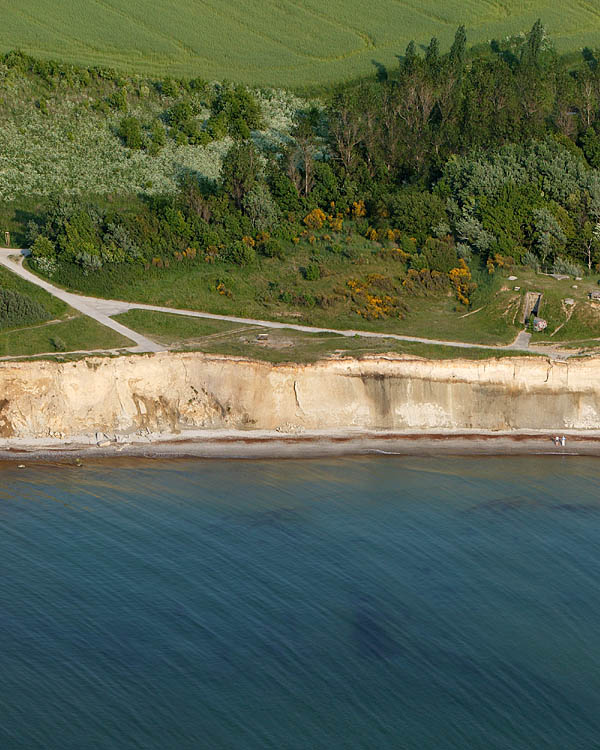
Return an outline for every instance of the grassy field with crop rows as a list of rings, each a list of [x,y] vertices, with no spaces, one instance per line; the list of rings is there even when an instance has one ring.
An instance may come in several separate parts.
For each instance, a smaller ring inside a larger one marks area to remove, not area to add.
[[[210,79],[230,79],[258,85],[266,84],[288,86],[318,84],[354,77],[373,70],[374,64],[393,65],[411,39],[423,45],[435,34],[444,48],[449,45],[458,24],[465,24],[471,44],[528,30],[536,19],[541,17],[559,51],[596,46],[600,27],[600,7],[590,0],[568,0],[559,4],[550,0],[391,0],[326,0],[239,0],[233,3],[222,0],[180,0],[176,3],[157,3],[153,0],[31,0],[25,3],[14,0],[0,0],[0,50],[19,48],[32,55],[92,65],[109,66],[153,75],[200,76]]]

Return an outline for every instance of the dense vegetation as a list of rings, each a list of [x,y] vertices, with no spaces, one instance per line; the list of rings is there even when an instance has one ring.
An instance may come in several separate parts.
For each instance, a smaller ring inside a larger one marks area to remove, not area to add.
[[[202,150],[217,142],[224,148],[218,176],[212,179],[198,170],[182,170],[166,191],[147,190],[131,196],[51,198],[32,218],[26,231],[36,270],[68,286],[90,293],[260,317],[297,317],[316,324],[383,327],[407,320],[406,332],[431,332],[431,322],[476,307],[496,305],[497,314],[470,334],[471,318],[462,323],[463,337],[490,342],[510,339],[507,306],[499,305],[497,274],[520,266],[575,276],[597,273],[600,260],[600,69],[596,55],[588,49],[577,62],[557,55],[538,21],[528,34],[469,51],[464,27],[459,28],[449,52],[442,54],[434,37],[422,55],[411,42],[395,70],[380,70],[375,78],[339,87],[311,104],[295,100],[296,110],[280,130],[264,137],[268,95],[239,86],[167,79],[135,90],[114,74],[39,63],[20,54],[4,57],[9,75],[41,85],[95,89],[97,96],[88,109],[107,117],[120,154],[157,161],[168,147]],[[516,308],[509,317],[518,325]]]
[[[107,66],[149,74],[195,77],[199,74],[210,80],[228,78],[246,83],[288,86],[344,80],[370,71],[374,61],[392,67],[398,54],[412,38],[424,46],[435,33],[443,45],[450,45],[453,29],[465,22],[472,40],[481,42],[530,28],[537,17],[544,18],[561,49],[575,49],[594,42],[600,28],[600,15],[594,3],[577,0],[555,4],[549,0],[505,0],[501,3],[466,0],[459,2],[370,0],[367,4],[358,0],[254,0],[233,4],[219,0],[209,3],[157,3],[152,0],[110,0],[83,4],[78,0],[30,0],[26,3],[9,0],[2,3],[2,23],[0,27],[0,50],[18,47],[41,58],[60,56],[65,60],[82,64]]]
[[[48,312],[43,305],[24,294],[15,290],[0,287],[0,330],[5,328],[14,327],[20,325],[24,326],[34,324],[45,320],[50,317]]]
[[[190,173],[212,178],[218,177],[222,158],[232,143],[232,136],[248,136],[252,127],[254,139],[262,148],[275,147],[292,127],[294,114],[304,103],[287,92],[271,90],[255,91],[250,98],[245,88],[226,83],[208,83],[203,79],[179,80],[168,78],[158,81],[99,68],[85,69],[62,63],[39,61],[16,51],[0,56],[0,201],[12,201],[17,197],[45,196],[55,194],[79,195],[89,193],[96,195],[151,194],[175,191],[180,176]]]

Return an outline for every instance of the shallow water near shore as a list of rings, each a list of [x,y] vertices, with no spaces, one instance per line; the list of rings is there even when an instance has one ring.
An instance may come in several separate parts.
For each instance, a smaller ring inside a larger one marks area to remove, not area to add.
[[[347,458],[320,460],[240,461],[199,460],[86,462],[84,467],[33,465],[24,470],[9,464],[0,467],[0,748],[16,748],[227,748],[548,748],[595,747],[600,731],[600,644],[600,459],[553,457],[496,458]]]

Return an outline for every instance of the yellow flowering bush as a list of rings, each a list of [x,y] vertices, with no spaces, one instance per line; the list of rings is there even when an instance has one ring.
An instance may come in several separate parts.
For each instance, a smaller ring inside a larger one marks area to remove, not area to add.
[[[367,212],[364,200],[361,200],[353,202],[352,207],[352,213],[355,218],[360,218],[365,217]]]
[[[326,214],[319,208],[315,208],[304,217],[303,221],[306,226],[311,229],[316,230],[320,230],[323,226],[327,218]]]
[[[471,272],[464,259],[459,259],[459,266],[450,270],[449,275],[450,280],[455,290],[458,301],[467,306],[470,304],[469,295],[475,288],[471,281],[472,277]]]

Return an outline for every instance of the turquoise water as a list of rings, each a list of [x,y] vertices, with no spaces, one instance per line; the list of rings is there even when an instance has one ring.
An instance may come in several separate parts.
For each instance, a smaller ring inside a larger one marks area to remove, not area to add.
[[[600,748],[600,460],[546,457],[453,459],[376,458],[297,461],[126,461],[70,467],[0,467],[0,748],[65,749],[307,748],[486,748]]]

